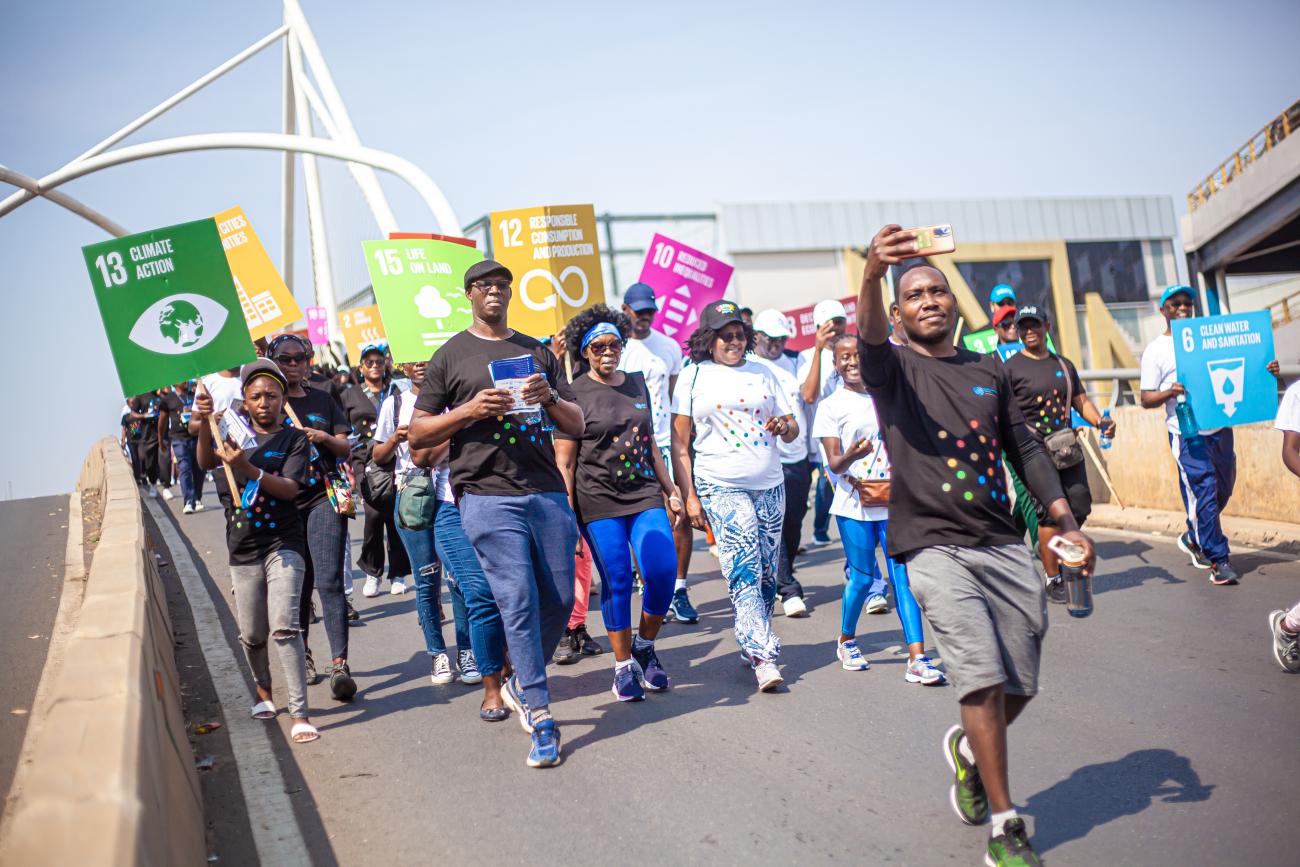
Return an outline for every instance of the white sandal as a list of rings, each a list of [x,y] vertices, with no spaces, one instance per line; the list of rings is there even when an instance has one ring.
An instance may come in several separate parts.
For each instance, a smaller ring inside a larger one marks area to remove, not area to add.
[[[264,700],[259,702],[253,706],[250,712],[252,718],[262,720],[270,720],[275,718],[278,712],[273,702],[268,700]]]
[[[297,744],[304,744],[317,740],[320,736],[318,731],[311,723],[299,720],[295,722],[291,728],[291,740]]]

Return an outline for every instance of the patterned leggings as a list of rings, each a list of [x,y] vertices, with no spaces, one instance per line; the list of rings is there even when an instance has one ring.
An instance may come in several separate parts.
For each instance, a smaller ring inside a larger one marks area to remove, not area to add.
[[[721,569],[727,583],[735,614],[735,637],[742,651],[754,659],[773,661],[780,655],[781,642],[771,629],[771,617],[777,590],[777,569],[785,504],[783,483],[765,490],[751,490],[715,484],[701,480],[696,483],[696,490],[717,540]]]

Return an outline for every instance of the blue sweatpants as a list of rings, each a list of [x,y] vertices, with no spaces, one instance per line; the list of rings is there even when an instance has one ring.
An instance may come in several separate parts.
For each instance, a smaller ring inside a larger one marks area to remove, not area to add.
[[[1199,443],[1190,444],[1177,434],[1169,433],[1171,450],[1178,467],[1180,492],[1185,509],[1189,534],[1212,563],[1218,564],[1229,558],[1229,545],[1221,527],[1220,516],[1232,494],[1236,478],[1236,461],[1234,447],[1233,430],[1229,426],[1211,434],[1202,434]]]
[[[846,560],[845,565],[846,584],[843,595],[841,632],[845,635],[855,635],[860,614],[867,599],[874,593],[883,593],[884,588],[876,558],[877,543],[883,551],[887,550],[887,520],[875,521],[861,521],[836,515]],[[919,606],[911,592],[905,565],[895,561],[886,554],[885,558],[890,580],[895,590],[895,606],[903,628],[906,644],[923,642],[923,631]]]
[[[612,632],[631,628],[631,601],[633,586],[631,551],[635,554],[645,585],[642,607],[644,614],[659,616],[666,614],[671,601],[677,569],[676,553],[671,530],[665,509],[658,507],[630,515],[596,520],[582,527],[595,563],[601,574],[601,611],[606,630]]]

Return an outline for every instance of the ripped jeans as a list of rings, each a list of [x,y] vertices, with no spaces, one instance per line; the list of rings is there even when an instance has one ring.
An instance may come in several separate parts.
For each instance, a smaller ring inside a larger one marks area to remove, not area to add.
[[[305,567],[303,555],[298,551],[283,549],[268,554],[261,564],[234,565],[230,567],[235,600],[235,613],[242,646],[256,685],[269,691],[272,684],[267,643],[273,640],[282,669],[288,696],[288,710],[291,718],[307,717],[305,651],[298,617]]]

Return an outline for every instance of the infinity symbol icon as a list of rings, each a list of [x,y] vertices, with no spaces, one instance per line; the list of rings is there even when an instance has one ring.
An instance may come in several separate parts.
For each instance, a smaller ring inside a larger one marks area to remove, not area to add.
[[[587,276],[582,268],[572,265],[565,268],[558,277],[546,269],[534,269],[525,273],[519,285],[520,298],[528,309],[539,311],[545,311],[556,307],[556,296],[562,299],[567,306],[580,307],[585,304],[589,296],[589,284]],[[528,287],[531,281],[539,276],[549,282],[551,291],[540,300],[535,300],[529,295]],[[581,283],[581,295],[575,299],[567,294],[563,284],[571,275],[577,275]]]

